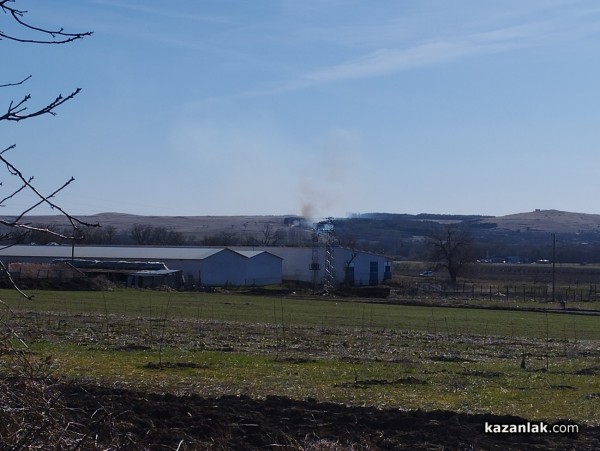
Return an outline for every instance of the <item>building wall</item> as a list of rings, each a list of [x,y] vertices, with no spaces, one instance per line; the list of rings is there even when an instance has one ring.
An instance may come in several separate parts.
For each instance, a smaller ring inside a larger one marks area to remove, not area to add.
[[[313,251],[312,247],[292,247],[236,248],[240,250],[265,251],[257,254],[250,251],[246,257],[226,248],[213,249],[201,248],[124,247],[120,246],[88,247],[81,246],[76,249],[76,257],[103,260],[163,261],[169,269],[181,270],[187,281],[198,285],[200,276],[202,285],[260,285],[280,283],[282,279],[313,282],[313,273],[310,269]],[[5,263],[14,262],[49,262],[57,258],[70,257],[71,249],[67,246],[16,246],[0,251],[0,257]],[[354,275],[354,285],[368,285],[372,283],[371,264],[377,265],[375,274],[377,284],[383,282],[386,265],[391,264],[387,258],[380,255],[363,252],[359,252],[352,263]],[[352,257],[352,250],[336,247],[334,251],[335,273],[337,284],[343,283],[345,274],[344,265]],[[323,247],[317,248],[319,268],[317,275],[317,282],[322,283],[325,267],[325,253]]]
[[[282,278],[285,280],[295,280],[307,282],[312,282],[312,274],[310,270],[310,267],[312,255],[311,248],[276,247],[268,247],[268,251],[282,259]],[[323,262],[322,266],[322,270],[324,269],[324,253],[323,249],[318,249],[321,251],[319,261]],[[319,277],[322,278],[322,273]]]
[[[247,258],[226,249],[198,262],[199,268],[199,281],[200,285],[213,286],[235,285],[236,286],[245,285],[246,275],[246,262]]]
[[[387,258],[373,254],[359,253],[354,259],[351,264],[354,269],[354,285],[361,286],[378,284],[383,282],[385,273],[386,265],[391,265],[391,262]],[[343,264],[351,258],[351,253],[347,252],[345,254],[345,260],[341,263]],[[342,273],[344,269],[342,265]]]
[[[307,282],[313,282],[313,272],[309,269],[312,262],[313,249],[309,247],[265,247],[263,248],[253,248],[267,251],[283,259],[282,268],[282,279],[287,280],[295,280]],[[354,274],[354,285],[371,285],[371,262],[377,265],[376,280],[372,283],[377,284],[384,282],[385,267],[392,264],[387,257],[375,254],[363,252],[359,252],[352,262]],[[344,283],[346,262],[352,258],[352,250],[344,248],[336,247],[334,251],[335,280],[339,284]],[[323,247],[318,247],[317,252],[320,269],[317,274],[317,282],[321,283],[325,273],[325,251]]]
[[[188,285],[194,285],[198,284],[200,273],[201,265],[200,260],[174,259],[165,259],[161,261],[163,261],[169,269],[181,270],[184,279]]]
[[[282,282],[282,260],[278,257],[272,254],[264,252],[252,257],[247,260],[246,285],[260,285],[278,284]]]

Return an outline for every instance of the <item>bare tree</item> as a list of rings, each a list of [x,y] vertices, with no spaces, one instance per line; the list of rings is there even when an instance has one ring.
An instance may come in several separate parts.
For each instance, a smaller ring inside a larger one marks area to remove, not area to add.
[[[217,240],[220,244],[218,245],[225,246],[231,246],[236,245],[238,241],[237,234],[234,232],[225,231],[221,231],[218,235]]]
[[[259,245],[264,246],[274,246],[278,244],[282,237],[281,231],[274,229],[272,224],[268,223],[264,227],[261,232],[262,236],[262,240],[260,241]]]
[[[344,281],[343,283],[344,287],[348,287],[354,284],[352,270],[352,265],[354,261],[358,255],[358,253],[355,249],[351,249],[351,253],[349,258],[344,261]]]
[[[138,245],[156,245],[160,246],[173,245],[181,245],[185,244],[185,238],[181,232],[170,230],[164,227],[155,227],[149,224],[145,224],[135,223],[129,231],[129,237]]]
[[[168,239],[167,244],[177,246],[183,245],[186,243],[186,239],[182,233],[178,231],[169,231],[167,241]]]
[[[135,244],[140,245],[147,245],[151,243],[151,240],[154,230],[153,226],[146,224],[142,224],[136,223],[131,227],[130,232],[130,237],[134,240]]]
[[[447,270],[450,278],[451,283],[455,284],[458,277],[468,264],[472,263],[475,259],[472,236],[466,229],[456,225],[447,225],[442,227],[438,227],[434,229],[428,238],[428,244],[430,248],[430,260],[435,263],[437,268],[443,268]]]
[[[15,144],[8,145],[2,144],[0,148],[0,169],[5,168],[7,177],[0,177],[0,206],[24,205],[13,218],[0,220],[0,241],[7,246],[13,245],[28,235],[43,233],[60,240],[65,239],[73,240],[82,237],[81,229],[85,227],[95,227],[100,225],[83,222],[67,212],[56,203],[55,197],[74,181],[73,177],[49,192],[40,189],[33,182],[34,178],[17,167],[7,156],[10,151],[16,148]],[[3,420],[10,432],[2,435],[3,449],[65,449],[77,448],[84,442],[78,439],[78,446],[66,433],[68,425],[63,424],[64,418],[57,407],[61,405],[58,396],[49,389],[48,377],[38,378],[41,383],[28,382],[24,385],[36,387],[34,396],[24,396],[17,390],[13,390],[14,381],[5,377],[4,364],[0,380],[0,410],[6,412],[12,398],[17,398],[27,415],[4,415]],[[91,33],[69,33],[61,29],[52,29],[35,26],[25,19],[26,12],[15,7],[16,0],[0,0],[0,42],[12,41],[16,44],[62,45],[82,38]],[[15,100],[0,99],[0,122],[16,123],[48,115],[56,115],[55,110],[81,92],[78,88],[64,96],[60,94],[48,101],[32,107],[32,96],[28,93]],[[0,320],[0,354],[21,356],[11,361],[10,371],[19,377],[34,375],[31,369],[38,367],[25,352],[14,352],[13,342],[25,344],[3,316]],[[26,216],[41,206],[47,206],[66,218],[71,228],[66,232],[50,226],[36,226],[27,222]],[[8,81],[0,85],[1,93],[22,89],[31,78],[30,74],[15,81]],[[13,287],[26,298],[32,298],[19,289],[5,265],[0,260],[0,273],[4,273]]]
[[[0,198],[0,206],[6,206],[27,193],[33,196],[33,200],[13,218],[0,220],[3,232],[0,236],[0,240],[8,246],[20,241],[24,234],[43,232],[59,239],[75,239],[82,236],[80,229],[84,227],[96,227],[100,225],[86,223],[68,213],[55,202],[55,197],[75,180],[72,177],[49,193],[44,193],[33,184],[34,177],[26,174],[9,160],[7,156],[8,152],[16,148],[15,143],[0,149],[0,165],[4,166],[8,175],[16,178],[16,184]],[[0,16],[5,19],[0,32],[0,40],[6,40],[18,43],[52,45],[61,45],[89,36],[92,32],[70,33],[61,28],[53,29],[35,26],[26,20],[26,11],[15,7],[16,0],[0,0]],[[32,107],[32,96],[28,93],[16,100],[8,100],[4,111],[0,113],[0,121],[18,122],[46,115],[56,115],[56,109],[79,94],[82,89],[78,88],[65,95],[59,94],[51,100]],[[68,220],[72,233],[66,233],[46,227],[33,226],[25,220],[26,216],[40,206],[47,206],[56,211]],[[21,88],[31,79],[32,75],[27,75],[18,80],[0,84],[0,88],[10,90]],[[10,277],[4,264],[0,261],[0,270]],[[13,31],[3,31],[8,29]]]
[[[106,243],[110,245],[113,243],[113,240],[117,233],[117,229],[113,226],[108,225],[110,226],[105,227],[104,230],[104,234],[106,239]]]

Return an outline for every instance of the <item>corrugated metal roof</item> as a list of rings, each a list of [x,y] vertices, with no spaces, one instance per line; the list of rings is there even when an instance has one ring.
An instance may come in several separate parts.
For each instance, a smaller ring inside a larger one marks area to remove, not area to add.
[[[251,258],[255,256],[260,254],[265,253],[265,251],[249,250],[229,249],[235,252],[248,258]]]
[[[167,259],[176,260],[202,260],[221,252],[228,251],[235,253],[247,258],[251,258],[265,252],[261,250],[242,250],[226,248],[182,247],[164,247],[152,246],[148,247],[136,246],[76,246],[74,250],[74,257],[88,259],[144,259],[163,260]],[[66,258],[72,258],[72,247],[68,245],[53,246],[35,245],[17,245],[0,250],[0,256],[21,257]]]
[[[144,270],[142,271],[138,271],[129,273],[129,275],[144,276],[148,276],[169,275],[181,273],[181,270]]]
[[[107,269],[130,270],[130,271],[137,270],[164,270],[168,269],[163,262],[139,261],[106,260],[97,260],[75,259],[66,258],[64,259],[57,259],[53,260],[53,263],[67,263],[79,269]]]

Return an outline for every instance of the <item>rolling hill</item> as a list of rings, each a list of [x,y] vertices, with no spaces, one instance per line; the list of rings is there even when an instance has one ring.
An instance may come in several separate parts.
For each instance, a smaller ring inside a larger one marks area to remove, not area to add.
[[[374,221],[383,220],[399,222],[468,222],[472,224],[481,224],[491,229],[495,228],[510,231],[533,231],[563,233],[579,233],[600,232],[600,214],[590,214],[552,210],[536,210],[532,212],[526,212],[494,217],[454,215],[426,214],[412,215],[408,214],[376,213],[360,215],[350,218],[337,218],[338,222],[351,221],[360,219]],[[98,223],[104,227],[111,226],[119,230],[127,230],[136,224],[149,224],[188,234],[204,234],[217,233],[224,230],[262,231],[267,224],[277,227],[283,226],[286,218],[296,217],[295,215],[213,216],[147,216],[122,213],[106,212],[78,218],[90,223]],[[28,216],[27,221],[33,224],[68,226],[68,222],[62,216],[53,215],[51,216]],[[309,227],[314,222],[309,219],[305,222]]]
[[[462,225],[470,229],[479,252],[482,256],[505,255],[519,255],[530,261],[549,258],[548,252],[551,247],[551,234],[556,235],[563,261],[580,262],[600,262],[600,215],[569,212],[554,210],[537,210],[533,211],[495,217],[475,215],[406,214],[374,213],[355,215],[348,218],[335,218],[336,235],[341,244],[388,255],[394,258],[408,260],[422,260],[427,258],[425,239],[436,225],[453,223]],[[108,212],[79,218],[89,223],[99,223],[101,227],[86,232],[86,243],[93,244],[220,245],[311,245],[312,230],[315,221],[294,216],[145,216]],[[62,216],[29,216],[27,222],[39,226],[59,229],[70,226]],[[139,242],[131,231],[138,225],[161,230],[160,239]],[[38,236],[29,236],[30,241],[40,244],[57,241],[53,236],[45,239]],[[110,237],[105,233],[111,229]]]

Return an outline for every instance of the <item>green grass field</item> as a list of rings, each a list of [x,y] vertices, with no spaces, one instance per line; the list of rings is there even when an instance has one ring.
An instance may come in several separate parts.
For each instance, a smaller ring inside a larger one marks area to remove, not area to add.
[[[549,420],[570,419],[589,424],[600,424],[600,317],[557,313],[384,304],[331,299],[310,300],[293,297],[265,297],[231,293],[216,294],[123,290],[107,292],[34,292],[34,301],[26,301],[11,291],[0,291],[2,324],[16,349],[28,349],[32,354],[5,353],[2,357],[7,372],[25,358],[36,363],[28,369],[36,372],[36,365],[58,377],[79,378],[114,385],[155,391],[209,395],[246,394],[253,396],[283,395],[298,398],[310,397],[349,404],[412,409],[445,409],[464,412],[489,412]]]

